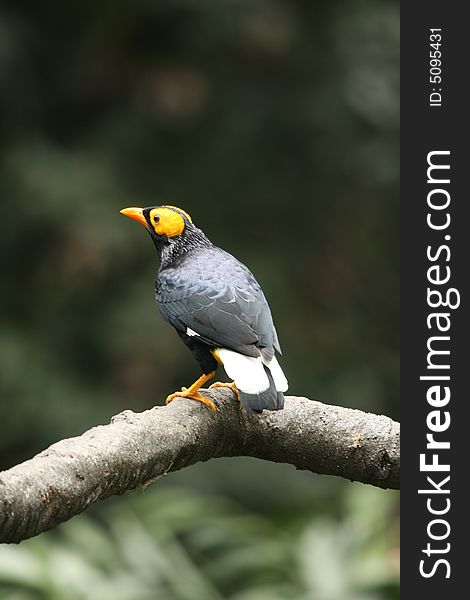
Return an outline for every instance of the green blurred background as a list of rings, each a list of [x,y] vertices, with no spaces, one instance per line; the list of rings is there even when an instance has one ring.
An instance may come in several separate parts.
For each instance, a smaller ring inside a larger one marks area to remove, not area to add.
[[[157,263],[153,246],[141,228],[119,215],[120,207],[173,203],[187,210],[211,239],[250,266],[269,298],[284,352],[282,363],[290,382],[290,393],[398,417],[398,97],[399,17],[397,1],[217,0],[135,0],[131,2],[18,2],[7,0],[0,6],[0,203],[0,325],[0,468],[8,468],[62,438],[75,435],[125,409],[140,411],[162,402],[166,396],[200,374],[193,358],[155,309],[153,289]],[[241,458],[215,460],[171,475],[143,492],[108,501],[51,532],[17,546],[0,546],[0,598],[11,600],[55,599],[271,600],[385,600],[398,598],[398,494],[334,478],[299,472],[290,467]]]

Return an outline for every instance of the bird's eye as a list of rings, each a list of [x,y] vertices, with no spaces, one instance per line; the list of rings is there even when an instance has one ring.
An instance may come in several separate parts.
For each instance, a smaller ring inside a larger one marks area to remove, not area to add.
[[[153,219],[154,224],[158,223],[160,221],[160,217],[158,216],[154,216]]]

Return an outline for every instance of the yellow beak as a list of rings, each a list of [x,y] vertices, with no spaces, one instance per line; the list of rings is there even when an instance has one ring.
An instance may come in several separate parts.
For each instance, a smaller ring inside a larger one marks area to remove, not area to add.
[[[120,213],[139,222],[141,224],[148,229],[148,224],[143,214],[143,209],[136,207],[130,207],[121,210]]]

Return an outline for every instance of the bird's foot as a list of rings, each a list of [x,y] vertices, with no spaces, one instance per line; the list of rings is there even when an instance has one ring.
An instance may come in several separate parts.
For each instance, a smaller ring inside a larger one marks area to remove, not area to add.
[[[169,404],[173,400],[178,397],[185,398],[190,398],[199,402],[210,408],[214,415],[216,412],[216,406],[213,401],[208,398],[204,396],[198,391],[194,391],[185,387],[183,387],[180,391],[169,395],[166,399],[165,404]]]
[[[240,397],[238,389],[235,383],[235,382],[228,383],[220,382],[214,382],[209,388],[209,389],[216,388],[220,388],[222,387],[229,388],[234,392],[240,402]]]

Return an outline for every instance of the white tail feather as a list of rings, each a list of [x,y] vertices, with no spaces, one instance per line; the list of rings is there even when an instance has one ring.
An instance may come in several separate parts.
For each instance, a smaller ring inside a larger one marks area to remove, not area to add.
[[[263,365],[267,367],[271,373],[277,391],[284,392],[288,390],[288,382],[275,356],[269,361],[264,361],[261,356],[256,358],[246,356],[230,350],[222,348],[217,348],[217,355],[220,359],[229,377],[233,379],[238,389],[249,394],[254,394],[265,391],[269,388],[269,381]]]
[[[288,389],[288,382],[276,357],[275,356],[269,361],[263,361],[264,363],[270,371],[274,381],[275,386],[277,391],[282,392],[286,392]]]
[[[218,348],[217,353],[229,377],[233,379],[238,389],[248,394],[255,394],[269,389],[269,381],[264,368],[260,357],[256,358],[246,356],[230,350],[222,348]]]

